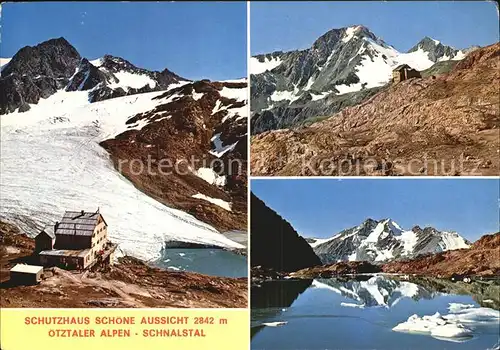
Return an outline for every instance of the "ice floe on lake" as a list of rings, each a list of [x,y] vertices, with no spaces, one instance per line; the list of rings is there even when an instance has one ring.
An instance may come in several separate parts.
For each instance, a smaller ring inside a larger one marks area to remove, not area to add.
[[[276,322],[269,322],[263,323],[261,324],[269,327],[275,327],[282,326],[288,323],[289,322],[283,321],[278,321]]]

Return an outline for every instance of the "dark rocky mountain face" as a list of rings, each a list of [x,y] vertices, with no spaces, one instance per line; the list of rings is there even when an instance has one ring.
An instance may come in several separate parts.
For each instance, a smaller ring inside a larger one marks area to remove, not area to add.
[[[61,37],[57,39],[51,39],[33,47],[27,46],[19,50],[9,63],[2,69],[2,77],[12,74],[25,74],[33,77],[38,75],[47,76],[54,78],[69,77],[73,74],[80,59],[80,55],[74,47],[65,39]]]
[[[37,104],[40,98],[46,98],[64,88],[68,91],[89,91],[89,102],[95,102],[117,97],[147,92],[165,90],[169,85],[187,80],[166,69],[162,71],[151,71],[137,67],[125,59],[108,55],[98,60],[90,62],[87,58],[82,58],[76,49],[67,41],[63,38],[49,40],[34,47],[29,46],[22,48],[2,70],[0,81],[0,115],[12,112],[19,108],[20,113],[30,109],[29,104]],[[134,82],[134,86],[126,86],[130,83],[126,78],[130,76],[141,79]]]
[[[405,231],[396,223],[390,219],[377,220],[367,219],[360,225],[342,231],[325,242],[312,243],[315,252],[324,264],[334,263],[338,261],[358,261],[381,262],[404,258],[412,258],[419,255],[430,253],[435,253],[453,249],[466,248],[471,244],[455,232],[439,231],[431,227],[422,228],[415,226],[411,231]]]
[[[74,47],[63,38],[49,40],[33,47],[28,46],[23,48],[16,53],[12,59],[2,70],[0,80],[0,114],[4,114],[12,112],[18,108],[22,111],[30,110],[29,104],[33,104],[38,102],[40,98],[46,98],[54,93],[58,90],[64,88],[73,74],[81,59],[80,55]]]
[[[390,81],[392,69],[403,62],[418,70],[429,69],[434,63],[463,57],[463,52],[444,45],[430,38],[425,38],[407,53],[401,53],[383,41],[363,25],[344,28],[330,30],[315,41],[311,47],[305,50],[285,52],[277,51],[272,53],[254,56],[250,62],[252,76],[251,85],[252,134],[257,134],[265,131],[299,126],[340,111],[347,107],[359,104],[367,100],[382,89]]]
[[[286,272],[296,271],[303,268],[315,266],[321,264],[321,262],[305,239],[298,235],[291,225],[274,211],[270,208],[261,200],[253,194],[251,194],[251,260],[251,265]]]

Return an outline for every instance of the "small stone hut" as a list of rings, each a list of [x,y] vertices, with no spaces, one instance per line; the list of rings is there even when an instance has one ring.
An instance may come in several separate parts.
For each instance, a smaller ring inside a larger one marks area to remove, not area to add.
[[[398,82],[412,78],[421,78],[421,76],[420,72],[412,68],[408,65],[406,64],[402,64],[393,69],[392,75],[393,79],[393,83],[398,83]]]

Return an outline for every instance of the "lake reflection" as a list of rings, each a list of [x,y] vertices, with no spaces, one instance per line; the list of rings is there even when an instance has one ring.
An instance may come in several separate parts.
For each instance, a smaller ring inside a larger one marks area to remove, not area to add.
[[[450,305],[465,305],[471,308],[483,307],[498,308],[498,286],[456,284],[442,280],[403,281],[382,276],[365,276],[357,279],[345,280],[337,279],[289,280],[265,282],[252,288],[251,300],[252,304],[252,349],[492,349],[499,340],[498,321],[476,322],[466,325],[472,329],[472,336],[465,338],[442,338],[419,334],[394,332],[392,328],[405,321],[412,315],[433,315],[438,311],[442,316],[450,313]]]

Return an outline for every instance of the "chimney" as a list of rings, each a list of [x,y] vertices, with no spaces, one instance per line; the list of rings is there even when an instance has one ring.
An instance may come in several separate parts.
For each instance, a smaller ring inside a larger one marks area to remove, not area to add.
[[[53,231],[57,231],[57,230],[59,226],[59,222],[57,220],[54,226],[55,230]]]
[[[81,210],[81,214],[83,217],[84,213],[84,210]]]

